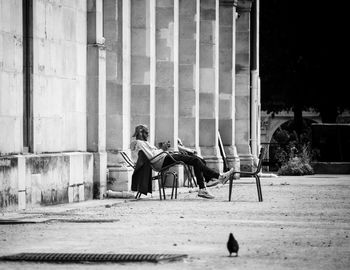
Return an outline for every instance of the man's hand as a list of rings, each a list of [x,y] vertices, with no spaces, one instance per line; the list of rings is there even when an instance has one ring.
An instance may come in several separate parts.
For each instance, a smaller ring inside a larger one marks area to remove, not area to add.
[[[166,142],[161,142],[160,145],[162,147],[160,147],[163,151],[167,151],[171,146],[170,141]]]

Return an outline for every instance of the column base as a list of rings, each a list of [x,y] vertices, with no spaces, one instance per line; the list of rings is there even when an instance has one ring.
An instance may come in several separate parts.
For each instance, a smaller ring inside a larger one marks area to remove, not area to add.
[[[103,199],[103,194],[105,194],[107,189],[107,153],[105,152],[93,152],[94,163],[93,170],[93,198],[96,199]]]
[[[240,159],[237,153],[237,150],[235,146],[224,146],[224,148],[226,155],[227,160],[229,168],[233,168],[236,171],[240,171]],[[238,175],[234,177],[238,179],[239,177],[239,175]]]
[[[254,160],[253,155],[249,154],[248,155],[244,154],[240,155],[239,154],[240,162],[240,170],[242,171],[253,172],[256,168]]]
[[[114,191],[131,191],[131,185],[133,170],[133,168],[128,165],[118,151],[108,151],[108,170],[107,189]],[[129,157],[131,157],[130,151],[126,150]]]
[[[170,168],[169,171],[172,171],[176,173],[178,177],[178,186],[181,187],[184,185],[184,167],[181,165],[177,165]],[[172,187],[173,183],[173,178],[172,176],[168,176],[165,181],[165,187]],[[156,190],[158,186],[156,185],[157,186],[153,186]]]
[[[223,161],[220,154],[219,148],[216,146],[212,147],[201,147],[201,153],[203,157],[206,162],[208,167],[215,170],[219,172],[222,172],[223,170]]]
[[[107,188],[108,190],[117,191],[130,191],[131,189],[131,182],[132,178],[133,170],[132,168],[123,166],[118,166],[120,167],[108,167],[109,175],[108,173]]]

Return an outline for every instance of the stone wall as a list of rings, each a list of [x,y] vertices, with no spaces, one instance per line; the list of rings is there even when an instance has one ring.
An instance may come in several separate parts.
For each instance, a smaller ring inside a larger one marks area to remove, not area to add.
[[[0,154],[17,153],[21,152],[23,148],[22,138],[23,130],[23,106],[22,102],[23,92],[23,48],[22,25],[22,17],[18,15],[22,13],[22,0],[5,1],[3,0],[0,3]]]
[[[33,7],[33,131],[33,152],[77,151],[86,151],[86,33],[87,26],[86,21],[86,1],[59,1],[33,0]]]
[[[86,82],[87,64],[87,2],[83,0],[75,1],[52,1],[38,0],[28,1],[28,11],[20,0],[1,0],[0,5],[0,164],[0,208],[16,208],[23,209],[30,206],[72,202],[92,199],[93,191],[93,169],[94,159],[92,154],[84,152],[87,148]],[[23,31],[26,26],[25,17],[28,12],[31,21],[28,34]],[[30,134],[24,134],[24,121],[31,121]],[[25,136],[30,136],[32,140],[25,143],[33,154],[27,154],[24,146]],[[26,85],[23,74],[28,71],[30,84]],[[24,46],[25,41],[30,48]]]
[[[45,205],[83,201],[92,199],[93,191],[93,181],[92,177],[93,163],[93,155],[88,153],[71,152],[62,154],[22,155],[14,155],[6,157],[0,157],[0,208],[15,209],[23,209],[40,205]]]

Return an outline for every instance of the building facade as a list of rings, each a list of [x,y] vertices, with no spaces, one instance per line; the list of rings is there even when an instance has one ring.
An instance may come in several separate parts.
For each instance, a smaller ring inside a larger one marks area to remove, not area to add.
[[[223,165],[218,146],[218,130],[221,136],[230,165],[236,168],[252,169],[260,145],[259,25],[259,1],[244,0],[65,0],[0,0],[0,207],[24,209],[29,206],[80,201],[102,197],[107,187],[116,190],[129,190],[132,171],[123,161],[119,154],[121,150],[128,152],[132,133],[136,125],[141,123],[149,126],[151,143],[170,141],[173,149],[177,150],[177,138],[181,138],[184,144],[197,150],[206,160],[210,167],[221,170]],[[177,170],[181,180],[182,170],[179,166]]]

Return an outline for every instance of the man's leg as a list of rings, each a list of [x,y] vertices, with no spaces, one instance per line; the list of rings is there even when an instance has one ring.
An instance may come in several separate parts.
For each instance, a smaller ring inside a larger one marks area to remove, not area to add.
[[[197,183],[198,183],[200,189],[205,188],[205,186],[203,176],[204,175],[211,178],[218,178],[220,174],[216,172],[209,168],[203,163],[201,159],[195,156],[189,156],[181,154],[171,154],[172,157],[177,161],[181,161],[188,165],[189,165],[193,166],[195,175],[197,179]],[[163,166],[167,166],[173,163],[173,162],[170,157],[166,157],[164,161]]]

